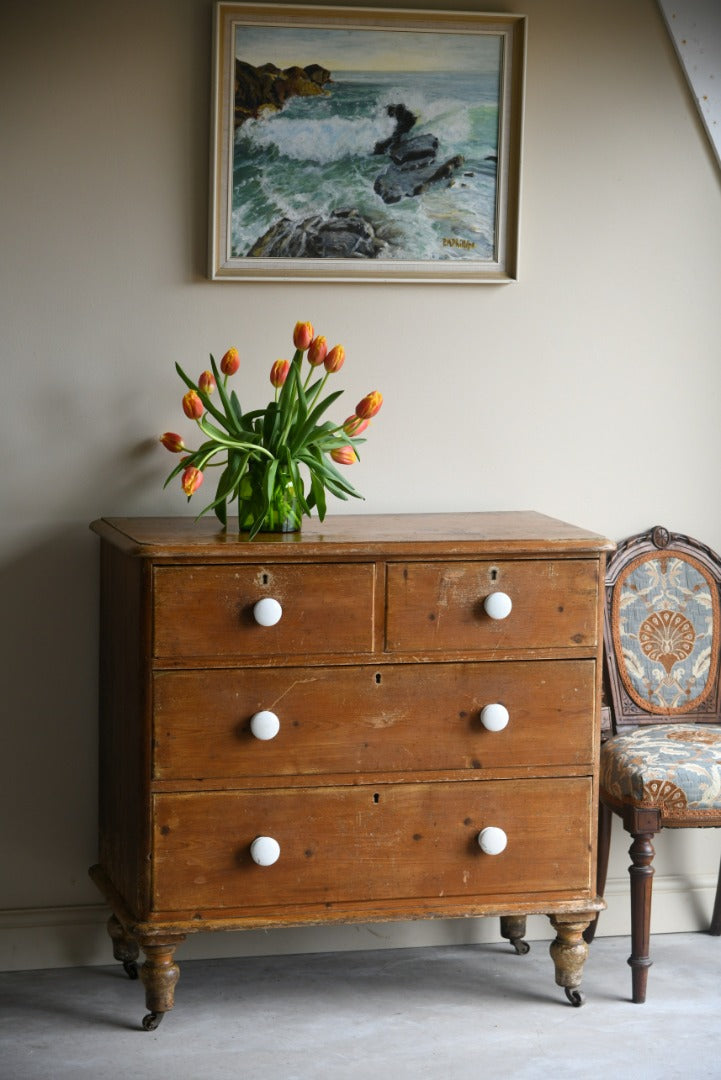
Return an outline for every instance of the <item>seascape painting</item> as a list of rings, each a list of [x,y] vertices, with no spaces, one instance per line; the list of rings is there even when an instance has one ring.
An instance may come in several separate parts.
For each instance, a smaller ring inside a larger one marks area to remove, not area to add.
[[[228,141],[226,238],[228,263],[316,267],[364,265],[477,268],[499,264],[499,153],[503,134],[504,80],[508,58],[504,33],[481,30],[472,33],[443,28],[281,25],[243,21],[241,16],[229,29],[232,88],[226,137]]]

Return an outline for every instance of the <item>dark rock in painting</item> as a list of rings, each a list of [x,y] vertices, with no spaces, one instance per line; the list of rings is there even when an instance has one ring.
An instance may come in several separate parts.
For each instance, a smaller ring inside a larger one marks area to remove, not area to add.
[[[236,128],[249,118],[257,118],[265,111],[280,110],[288,99],[295,96],[316,96],[325,93],[324,87],[331,79],[331,73],[316,63],[303,68],[295,66],[282,70],[270,62],[258,67],[236,59],[235,74],[234,116]]]
[[[421,167],[413,163],[399,166],[392,164],[375,179],[374,190],[386,204],[398,203],[402,198],[420,195],[433,185],[443,181],[452,182],[453,177],[465,161],[461,155],[456,155],[440,165],[434,163]]]
[[[377,143],[374,148],[374,155],[388,154],[392,162],[386,170],[377,177],[374,184],[374,191],[387,204],[398,203],[402,198],[418,196],[435,184],[445,181],[451,182],[455,173],[465,163],[461,154],[451,157],[441,164],[436,163],[439,139],[430,133],[407,137],[418,119],[404,104],[394,104],[387,107],[387,114],[396,118],[396,127],[392,136]]]
[[[429,133],[404,140],[392,148],[389,155],[393,163],[399,166],[422,167],[429,165],[435,160],[439,142],[438,138]]]
[[[389,137],[376,143],[373,153],[377,155],[385,153],[398,143],[403,136],[409,132],[418,119],[406,106],[402,104],[389,104],[386,109],[387,115],[396,119],[396,126],[393,134]]]
[[[387,254],[387,244],[370,222],[353,209],[336,210],[329,216],[314,215],[296,223],[284,217],[255,242],[248,254],[253,257],[278,258],[334,258],[341,259],[364,258],[377,258]]]

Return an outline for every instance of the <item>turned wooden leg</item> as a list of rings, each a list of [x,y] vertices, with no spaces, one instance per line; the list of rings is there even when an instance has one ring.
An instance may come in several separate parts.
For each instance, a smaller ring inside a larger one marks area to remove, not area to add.
[[[604,804],[600,802],[599,809],[597,859],[597,894],[600,898],[604,896],[608,867],[613,814],[610,808]],[[584,938],[588,945],[593,941],[601,912],[597,912],[584,933]]]
[[[124,969],[129,977],[134,980],[138,978],[137,960],[139,955],[139,947],[137,941],[130,936],[114,914],[108,919],[107,928],[112,941],[114,958],[122,963]]]
[[[580,989],[584,964],[588,954],[588,947],[582,935],[594,914],[590,912],[573,915],[550,915],[550,921],[557,934],[556,938],[551,944],[549,950],[555,966],[555,977],[557,985],[563,987],[570,1003],[577,1007],[582,1005],[585,999]]]
[[[652,963],[649,954],[653,868],[652,863],[655,852],[651,841],[654,833],[638,833],[633,836],[633,842],[629,850],[632,861],[629,871],[631,882],[631,926],[632,950],[628,962],[632,969],[632,1002],[637,1003],[645,1003],[648,971]]]
[[[148,1013],[143,1019],[142,1024],[144,1030],[155,1030],[165,1014],[174,1007],[174,989],[180,975],[179,966],[173,962],[174,949],[185,939],[183,935],[159,939],[142,940],[141,943],[146,959],[140,971],[140,976],[145,988]]]
[[[501,935],[510,942],[518,955],[524,955],[528,953],[530,949],[529,944],[524,940],[526,932],[526,915],[514,916],[501,916],[500,921],[500,927]]]

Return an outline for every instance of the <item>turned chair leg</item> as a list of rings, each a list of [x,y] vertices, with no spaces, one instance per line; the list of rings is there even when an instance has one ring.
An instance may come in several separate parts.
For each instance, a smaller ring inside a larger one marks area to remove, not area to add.
[[[715,900],[711,922],[709,929],[709,933],[714,936],[721,936],[721,867],[720,865]]]
[[[608,869],[612,823],[612,810],[603,803],[599,803],[597,859],[597,894],[601,899],[604,895]],[[588,945],[594,940],[600,914],[599,911],[584,932],[584,939]]]
[[[629,851],[633,863],[629,868],[631,888],[631,926],[632,950],[628,962],[632,969],[632,1002],[637,1003],[645,1003],[648,969],[651,965],[650,954],[650,925],[652,890],[652,883],[654,871],[652,864],[655,852],[651,841],[655,833],[633,833],[633,842]]]

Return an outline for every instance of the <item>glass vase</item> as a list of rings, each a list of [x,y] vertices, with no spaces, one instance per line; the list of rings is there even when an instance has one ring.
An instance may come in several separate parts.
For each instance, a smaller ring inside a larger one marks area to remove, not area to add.
[[[252,475],[245,478],[241,484],[238,501],[239,532],[251,532],[261,512],[264,516],[258,532],[288,533],[300,530],[302,518],[302,511],[292,483],[287,473],[278,469],[271,497],[268,505],[263,513],[264,499],[262,491],[254,484]]]

